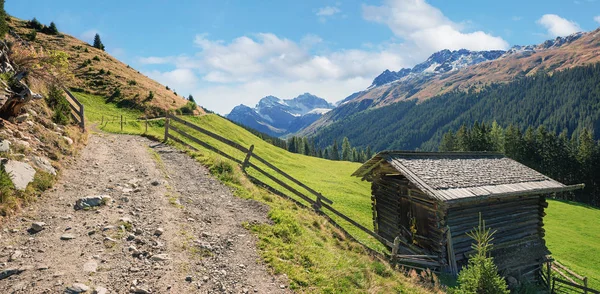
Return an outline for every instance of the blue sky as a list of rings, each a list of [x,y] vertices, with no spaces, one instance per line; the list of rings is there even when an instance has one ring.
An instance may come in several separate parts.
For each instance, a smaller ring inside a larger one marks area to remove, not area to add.
[[[223,114],[238,104],[254,105],[261,98],[268,95],[291,98],[305,92],[310,92],[333,102],[369,86],[373,78],[385,69],[396,70],[421,62],[434,52],[445,48],[454,49],[466,48],[471,50],[506,49],[513,45],[537,44],[547,39],[580,31],[591,31],[600,26],[600,0],[558,0],[550,1],[526,0],[482,1],[416,0],[324,1],[309,0],[301,1],[216,1],[117,0],[89,1],[6,0],[7,13],[23,19],[36,18],[44,23],[55,22],[60,30],[89,42],[99,32],[108,52],[134,68],[183,94],[191,93],[201,105]]]

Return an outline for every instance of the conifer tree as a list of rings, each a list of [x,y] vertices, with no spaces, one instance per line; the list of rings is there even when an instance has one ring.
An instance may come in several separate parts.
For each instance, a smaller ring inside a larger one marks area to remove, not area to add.
[[[450,129],[450,131],[444,134],[440,143],[439,148],[438,146],[439,151],[444,152],[451,151],[455,151],[455,138],[454,134]]]
[[[59,32],[54,22],[53,23],[52,21],[47,29],[47,33],[51,35],[55,35],[59,34]]]
[[[188,96],[188,100],[194,103],[196,103],[193,96],[191,94]]]
[[[9,29],[8,25],[6,21],[7,14],[4,8],[5,0],[0,0],[0,39],[4,39],[5,36]]]
[[[330,156],[332,160],[340,160],[339,149],[337,141],[334,138],[334,141],[332,147]]]
[[[342,147],[342,157],[341,159],[345,161],[351,161],[351,157],[352,153],[351,146],[347,137],[345,137],[343,138]]]
[[[94,38],[93,45],[93,47],[99,49],[103,51],[105,50],[105,47],[102,42],[100,38],[99,34],[96,34]]]

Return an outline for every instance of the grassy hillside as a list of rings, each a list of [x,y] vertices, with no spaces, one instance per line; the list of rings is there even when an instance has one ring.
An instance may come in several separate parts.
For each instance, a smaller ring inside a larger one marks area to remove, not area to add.
[[[203,151],[195,157],[213,167],[213,171],[225,181],[246,192],[237,192],[243,197],[252,197],[278,208],[271,215],[277,225],[284,224],[289,227],[284,229],[261,227],[252,228],[259,234],[264,256],[275,269],[297,279],[297,286],[305,290],[310,290],[302,285],[324,285],[328,289],[345,289],[351,285],[358,287],[344,272],[349,267],[363,267],[363,275],[370,270],[356,263],[362,258],[354,256],[353,250],[358,250],[355,245],[350,245],[339,252],[340,246],[328,247],[331,240],[324,238],[319,230],[307,229],[306,226],[315,228],[325,226],[330,234],[340,236],[319,217],[313,214],[300,214],[297,207],[263,192],[259,192],[245,181],[239,179],[239,171],[233,176],[225,172],[228,168],[219,167],[222,161],[208,151]],[[240,127],[216,115],[206,115],[199,117],[185,117],[190,121],[245,146],[255,145],[256,153],[334,201],[333,206],[367,227],[372,228],[369,184],[349,175],[361,165],[356,163],[332,161],[291,153],[267,143]],[[545,220],[546,238],[548,246],[556,259],[582,275],[588,276],[593,287],[600,288],[598,277],[600,277],[600,242],[600,210],[576,204],[551,200]],[[124,114],[124,116],[134,118],[137,114],[104,103],[102,98],[98,96],[77,94],[89,110],[88,119],[99,122],[103,112],[106,116]],[[379,251],[385,251],[384,247],[377,241],[346,223],[338,220],[342,226],[360,241]],[[289,236],[290,223],[301,224],[302,238],[294,240],[299,246],[282,243],[281,238],[273,236]],[[346,277],[333,287],[332,282],[321,276],[309,275],[303,265],[303,261],[305,266],[313,264],[312,271],[325,275],[325,268],[331,268],[334,277],[339,274]],[[240,159],[244,159],[244,154],[203,135],[195,133],[197,137]],[[162,138],[164,131],[164,121],[154,121],[147,132],[151,136]],[[144,123],[129,121],[124,128],[125,133],[144,134]],[[119,123],[112,122],[99,127],[107,131],[120,132]],[[250,174],[268,182],[265,178],[249,168]],[[320,239],[315,247],[310,245],[316,239]],[[299,256],[291,257],[290,252],[296,252]],[[380,282],[371,281],[371,287]],[[342,261],[336,262],[337,257]]]
[[[544,220],[546,231],[546,237],[547,245],[551,252],[553,257],[561,263],[581,275],[588,277],[590,286],[595,289],[600,289],[600,209],[594,208],[576,203],[571,202],[549,201],[549,206],[546,211],[547,215]]]
[[[119,89],[121,96],[112,98],[114,102],[126,107],[135,107],[151,114],[156,114],[158,109],[170,110],[180,108],[188,102],[180,95],[176,95],[173,90],[167,90],[166,86],[151,79],[113,57],[106,52],[95,48],[86,43],[67,34],[51,35],[37,32],[33,41],[27,36],[34,30],[28,26],[28,21],[21,20],[11,17],[8,23],[13,30],[37,49],[46,52],[53,50],[66,52],[69,56],[69,69],[73,73],[72,80],[67,82],[69,87],[81,89],[83,91],[105,97],[110,97]],[[150,92],[153,92],[153,99],[148,99]]]

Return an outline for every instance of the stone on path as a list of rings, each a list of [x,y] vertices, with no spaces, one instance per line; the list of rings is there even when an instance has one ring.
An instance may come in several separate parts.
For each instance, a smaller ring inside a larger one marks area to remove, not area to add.
[[[90,287],[84,284],[80,283],[75,283],[68,287],[67,288],[65,292],[68,293],[82,293],[86,292],[90,290]]]
[[[32,222],[31,228],[30,228],[32,232],[36,233],[41,231],[44,230],[44,229],[46,225],[44,222],[34,222],[33,224]]]
[[[24,270],[25,269],[13,268],[9,268],[1,271],[0,272],[0,280],[7,278],[13,275],[22,273]]]
[[[170,257],[169,259],[168,254],[156,254],[158,255],[153,255],[151,258],[151,260],[156,261],[163,261],[170,260]]]
[[[66,233],[68,234],[64,234],[59,238],[62,240],[69,240],[77,238],[74,235],[70,234]]]
[[[82,209],[104,205],[109,202],[112,198],[110,196],[106,195],[97,195],[93,196],[89,196],[78,199],[74,207],[75,210],[80,210]]]
[[[106,294],[108,293],[108,289],[105,288],[100,286],[97,286],[94,291],[93,294]]]

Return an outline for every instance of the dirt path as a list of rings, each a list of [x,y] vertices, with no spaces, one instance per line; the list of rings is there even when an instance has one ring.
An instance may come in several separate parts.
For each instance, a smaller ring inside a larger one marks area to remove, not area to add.
[[[210,176],[207,170],[188,156],[170,147],[135,136],[101,134],[92,136],[82,153],[63,174],[55,187],[24,212],[22,216],[5,224],[0,232],[0,293],[77,293],[77,283],[90,287],[88,294],[105,287],[111,293],[276,293],[289,292],[285,277],[270,275],[257,253],[254,236],[242,227],[242,222],[267,222],[267,208],[259,203],[234,197],[229,189]],[[109,195],[112,199],[108,205],[88,210],[73,210],[76,199],[94,195]],[[45,222],[44,229],[37,233],[28,232],[33,222]],[[5,278],[13,268],[23,272]]]

